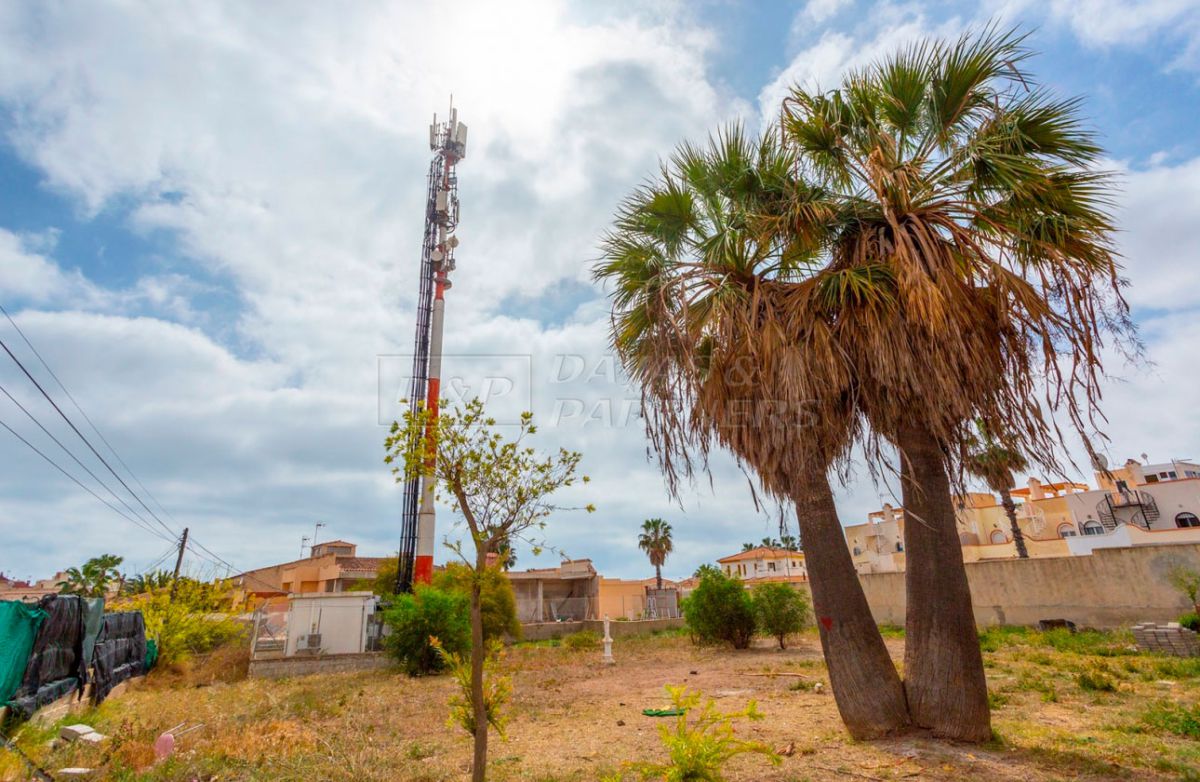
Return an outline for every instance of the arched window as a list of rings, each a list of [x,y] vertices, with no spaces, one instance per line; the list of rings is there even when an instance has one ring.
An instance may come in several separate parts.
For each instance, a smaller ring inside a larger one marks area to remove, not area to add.
[[[1183,512],[1176,515],[1175,522],[1178,528],[1196,527],[1200,527],[1200,518],[1195,514],[1188,512]]]
[[[1084,523],[1082,529],[1084,535],[1100,535],[1104,534],[1104,528],[1100,523],[1093,520],[1089,520]]]
[[[1064,523],[1059,526],[1057,531],[1060,538],[1072,537],[1078,534],[1074,525],[1068,523]]]
[[[990,535],[990,541],[994,544],[998,544],[1007,542],[1007,539],[1003,531],[996,529]]]

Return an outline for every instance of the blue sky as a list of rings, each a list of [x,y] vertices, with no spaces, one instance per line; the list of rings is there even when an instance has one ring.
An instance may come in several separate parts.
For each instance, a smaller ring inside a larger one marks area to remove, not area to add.
[[[384,553],[396,545],[399,496],[381,462],[384,430],[409,345],[427,156],[425,126],[452,91],[472,137],[462,168],[463,243],[447,321],[448,362],[476,392],[491,374],[518,373],[508,405],[531,406],[548,421],[544,443],[583,450],[598,515],[555,519],[547,537],[570,556],[591,556],[609,576],[648,574],[633,531],[646,516],[665,516],[676,525],[677,553],[666,569],[678,575],[774,530],[772,518],[754,511],[744,477],[727,460],[679,506],[668,500],[631,407],[636,397],[605,356],[605,303],[587,273],[599,236],[618,201],[676,144],[736,120],[757,127],[792,82],[833,86],[841,74],[922,35],[953,35],[994,21],[1030,31],[1033,74],[1060,95],[1079,95],[1125,185],[1118,211],[1132,304],[1154,366],[1113,365],[1108,405],[1113,456],[1194,457],[1199,430],[1192,336],[1200,292],[1195,224],[1200,214],[1200,4],[1175,0],[1063,2],[914,3],[819,0],[797,3],[570,3],[549,1],[431,8],[399,3],[361,3],[345,14],[318,3],[266,7],[235,3],[176,3],[169,14],[138,4],[71,6],[11,2],[0,8],[0,298],[134,471],[170,512],[167,527],[189,526],[202,543],[240,567],[291,557],[319,519],[331,535],[360,542],[363,553]],[[150,564],[168,544],[113,514],[1,433],[0,573],[41,576],[107,550],[126,555],[133,570]],[[863,476],[838,497],[844,523],[855,523],[889,496]],[[59,430],[12,365],[3,365],[0,383]],[[5,399],[0,418],[32,438],[41,435]],[[447,55],[432,44],[431,30],[453,31],[457,49]],[[0,340],[22,348],[8,322],[0,322]],[[522,567],[553,559],[522,552]]]

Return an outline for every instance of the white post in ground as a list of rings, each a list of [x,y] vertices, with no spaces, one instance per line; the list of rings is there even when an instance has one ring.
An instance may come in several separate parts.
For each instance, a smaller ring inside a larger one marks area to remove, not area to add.
[[[604,645],[604,649],[602,661],[605,664],[614,664],[615,662],[612,653],[612,644],[613,640],[610,633],[610,617],[606,614],[604,618],[604,636],[603,641]]]

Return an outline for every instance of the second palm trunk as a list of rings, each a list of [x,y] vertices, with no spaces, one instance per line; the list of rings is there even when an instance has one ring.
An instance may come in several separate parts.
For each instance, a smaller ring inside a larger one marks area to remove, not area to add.
[[[909,711],[915,724],[932,730],[935,735],[965,741],[985,741],[991,738],[990,717],[982,659],[947,473],[940,446],[927,430],[915,426],[899,431],[896,444],[901,453],[901,482],[905,512],[906,600],[905,689]]]

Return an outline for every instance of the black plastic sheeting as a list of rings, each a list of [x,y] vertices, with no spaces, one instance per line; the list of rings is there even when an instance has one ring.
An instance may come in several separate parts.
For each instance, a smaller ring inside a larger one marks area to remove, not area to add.
[[[38,709],[79,688],[87,679],[87,661],[82,654],[85,631],[85,606],[82,598],[71,595],[52,595],[42,598],[38,605],[47,615],[41,626],[35,639],[23,681],[10,702],[11,709],[27,718]]]
[[[146,649],[145,626],[142,614],[137,611],[106,614],[97,640],[93,657],[93,697],[96,704],[101,703],[116,685],[130,678],[144,673]]]

